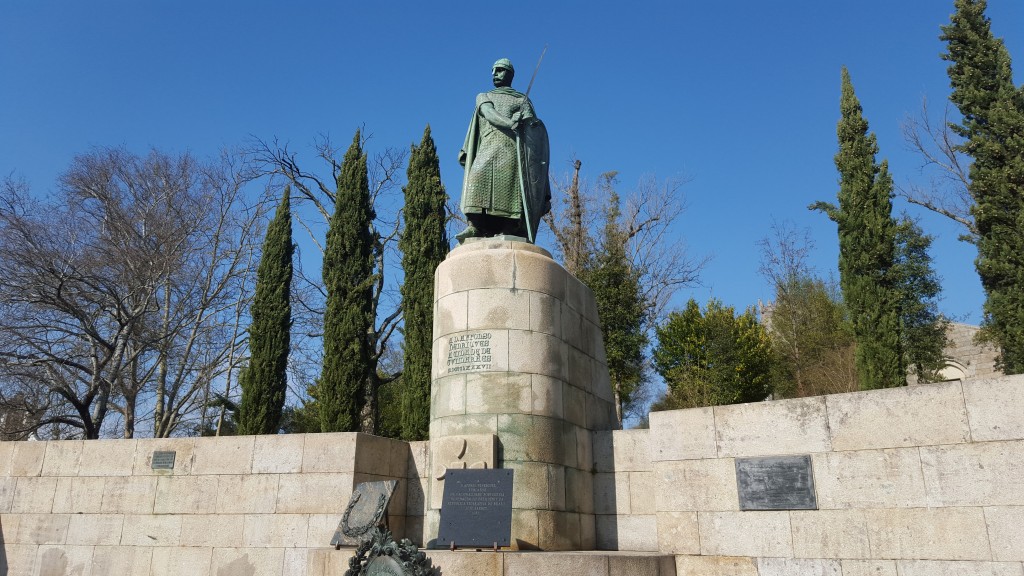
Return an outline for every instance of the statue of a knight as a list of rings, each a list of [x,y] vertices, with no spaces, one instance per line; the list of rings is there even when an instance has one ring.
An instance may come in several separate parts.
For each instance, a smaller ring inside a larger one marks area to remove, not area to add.
[[[461,244],[466,238],[504,235],[520,237],[534,243],[540,218],[550,210],[550,186],[548,178],[549,149],[546,128],[536,116],[533,106],[527,95],[514,90],[511,85],[515,70],[508,59],[503,58],[494,63],[492,74],[494,90],[477,95],[475,110],[459,159],[465,170],[460,208],[469,221],[469,226],[457,236]]]

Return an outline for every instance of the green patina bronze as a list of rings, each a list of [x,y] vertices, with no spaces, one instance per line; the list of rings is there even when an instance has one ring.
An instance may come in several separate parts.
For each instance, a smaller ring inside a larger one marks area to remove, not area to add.
[[[457,236],[461,243],[465,238],[504,235],[520,236],[534,242],[540,218],[550,210],[550,190],[547,174],[549,155],[547,133],[543,123],[537,118],[530,97],[511,88],[514,70],[510,60],[502,58],[494,64],[491,74],[495,89],[477,96],[475,109],[459,159],[465,170],[460,207],[471,224]]]

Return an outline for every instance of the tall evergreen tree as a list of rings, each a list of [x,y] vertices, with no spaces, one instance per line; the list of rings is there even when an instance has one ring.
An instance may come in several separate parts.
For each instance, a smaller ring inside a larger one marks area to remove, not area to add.
[[[619,196],[611,190],[604,214],[605,225],[599,240],[600,248],[584,265],[578,276],[593,292],[600,320],[609,373],[616,406],[616,412],[620,427],[633,400],[634,393],[643,382],[645,351],[648,339],[644,324],[647,307],[641,288],[640,275],[634,268],[627,253],[628,234],[620,221]]]
[[[978,234],[976,267],[986,294],[984,306],[984,333],[1000,347],[999,365],[1007,374],[1024,373],[1024,235],[1020,232],[1024,227],[1024,89],[1013,84],[1010,56],[1002,40],[993,37],[990,20],[985,16],[986,0],[955,0],[955,12],[940,38],[947,43],[948,52],[942,58],[951,62],[948,71],[953,92],[950,98],[962,114],[962,123],[950,127],[966,140],[959,149],[973,158],[969,173],[970,178],[969,191],[974,201],[972,210]]]
[[[895,265],[893,270],[900,293],[901,328],[902,346],[905,366],[922,382],[935,381],[945,364],[944,351],[949,321],[938,312],[937,300],[941,290],[940,280],[932,267],[928,251],[932,242],[932,237],[924,233],[914,220],[904,217],[898,224],[896,239],[897,248]]]
[[[290,293],[293,271],[292,258],[293,252],[290,204],[290,188],[286,187],[274,218],[268,225],[261,260],[257,270],[256,290],[251,310],[252,320],[249,331],[250,362],[240,376],[242,396],[239,408],[238,434],[274,434],[279,430],[287,385],[287,362],[290,349],[290,336],[291,318]]]
[[[428,435],[431,375],[434,272],[448,252],[449,244],[445,229],[447,195],[441,180],[437,151],[428,125],[425,130],[420,145],[412,147],[407,174],[407,184],[404,190],[405,230],[398,244],[403,255],[402,264],[405,278],[401,290],[404,319],[403,367],[401,379],[402,427],[401,437],[406,440],[425,440]]]
[[[327,295],[323,337],[324,355],[322,372],[317,385],[316,399],[320,409],[321,431],[360,431],[361,412],[366,400],[364,387],[371,377],[371,352],[368,336],[373,327],[372,306],[374,233],[372,224],[375,216],[370,197],[366,156],[361,147],[360,134],[357,130],[351,145],[345,155],[338,176],[334,211],[331,217],[326,239],[322,274]]]
[[[842,71],[841,117],[837,128],[839,148],[834,160],[840,175],[839,207],[820,201],[810,207],[824,212],[838,225],[840,286],[852,321],[856,343],[856,368],[860,389],[902,386],[906,377],[902,359],[900,328],[899,291],[891,272],[895,257],[896,222],[891,216],[893,185],[886,161],[878,164],[875,159],[878,149],[874,134],[870,134],[846,67]]]

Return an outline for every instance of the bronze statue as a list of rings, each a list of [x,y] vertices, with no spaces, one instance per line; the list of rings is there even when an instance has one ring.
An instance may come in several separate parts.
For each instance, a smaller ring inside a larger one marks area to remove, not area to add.
[[[537,228],[542,216],[550,210],[550,187],[548,179],[549,148],[546,127],[536,116],[528,94],[519,93],[510,86],[515,72],[509,59],[503,58],[495,62],[492,71],[494,90],[477,95],[475,109],[459,159],[465,170],[460,208],[469,220],[469,226],[457,236],[461,244],[466,238],[505,235],[524,237],[531,243],[535,241]]]

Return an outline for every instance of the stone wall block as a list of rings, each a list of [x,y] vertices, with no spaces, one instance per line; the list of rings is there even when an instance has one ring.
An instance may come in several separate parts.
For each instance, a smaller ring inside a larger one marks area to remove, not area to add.
[[[10,469],[10,475],[18,477],[30,477],[39,476],[41,473],[48,442],[33,442],[25,441],[23,442],[11,442],[13,448],[11,452]]]
[[[816,510],[814,511],[791,511],[790,517],[793,533],[794,556],[798,558],[836,558],[863,559],[871,557],[866,523],[862,510]]]
[[[784,511],[765,511],[763,512],[698,512],[698,520],[701,554],[714,556],[793,557],[791,527],[789,513]]]
[[[921,457],[929,504],[933,506],[973,506],[1024,505],[1024,477],[1021,473],[1021,463],[1024,459],[1024,441],[978,443],[966,445],[921,447]]]
[[[566,285],[569,274],[546,253],[539,253],[521,249],[517,246],[517,250],[513,250],[515,266],[513,272],[515,289],[545,293],[557,299],[562,300],[566,299]]]
[[[184,546],[211,547],[217,548],[226,547],[242,547],[242,542],[244,523],[244,517],[236,514],[212,514],[208,515],[181,515],[180,545]]]
[[[630,491],[630,507],[632,514],[643,515],[651,515],[655,513],[656,509],[656,501],[655,497],[657,482],[655,472],[628,472]]]
[[[45,455],[41,475],[46,476],[77,476],[81,462],[84,440],[62,440],[46,442]]]
[[[668,554],[689,554],[693,555],[700,554],[699,537],[697,519],[697,512],[659,512],[656,514],[658,551]]]
[[[589,391],[594,380],[595,363],[592,357],[584,352],[570,345],[568,351],[568,362],[567,381],[572,385],[584,391]]]
[[[971,437],[974,441],[1019,440],[1024,438],[1024,418],[1020,418],[1024,410],[1024,374],[993,379],[965,380],[962,385],[970,425]]]
[[[15,513],[42,514],[51,512],[56,492],[57,478],[53,477],[22,477],[17,479],[17,483],[11,509]]]
[[[713,407],[651,412],[649,417],[650,429],[651,456],[653,461],[684,460],[716,457],[715,423]]]
[[[468,325],[476,329],[505,329],[530,330],[530,292],[508,288],[485,288],[468,292]]]
[[[71,514],[70,518],[66,543],[70,545],[95,546],[115,546],[119,544],[121,539],[124,516],[119,514]]]
[[[984,512],[994,561],[1024,561],[1024,506],[985,507]]]
[[[166,548],[153,548],[150,576],[178,576],[186,574],[190,576],[210,576],[215,573],[211,571],[212,548],[206,547],[187,548],[183,547],[172,547]],[[223,572],[218,569],[217,576],[241,576],[236,573]]]
[[[18,478],[0,476],[0,514],[10,513],[15,495]],[[60,493],[59,488],[59,481],[58,484],[58,494]]]
[[[18,528],[20,524],[21,514],[14,514],[7,512],[2,513],[4,514],[0,514],[0,543],[17,543]]]
[[[549,334],[559,338],[563,337],[562,328],[562,305],[561,301],[547,294],[536,292],[529,292],[530,304],[529,330]]]
[[[496,413],[529,414],[533,411],[533,386],[530,374],[502,373],[470,373],[465,376],[464,411],[469,414]]]
[[[629,473],[595,473],[593,478],[594,514],[619,515],[631,514],[631,507]]]
[[[615,471],[643,472],[653,470],[650,446],[650,430],[616,430],[612,432],[612,446]]]
[[[11,475],[11,460],[15,446],[19,443],[11,441],[0,441],[0,477],[6,477]]]
[[[433,334],[436,338],[439,334],[448,334],[454,332],[468,330],[468,292],[459,292],[447,295],[437,300],[434,306],[433,327]]]
[[[592,434],[592,442],[593,468],[595,472],[613,472],[616,470],[615,466],[613,440],[612,431],[594,431]]]
[[[824,452],[831,449],[826,418],[825,397],[806,398],[713,407],[716,429],[716,439],[719,457],[747,457]]]
[[[758,576],[758,570],[756,559],[743,557],[684,555],[676,555],[675,560],[676,576]]]
[[[307,434],[304,440],[302,458],[302,472],[322,473],[333,472],[352,473],[355,467],[357,442],[357,433],[331,433],[329,434]]]
[[[216,478],[202,477],[171,476],[158,478],[156,493],[153,509],[153,514],[210,514],[215,513],[218,494],[218,484]]]
[[[654,465],[655,501],[656,511],[739,511],[738,493],[734,460],[730,459],[708,459],[658,462]]]
[[[562,418],[564,414],[563,389],[566,385],[560,380],[545,376],[535,374],[531,376],[531,389],[532,397],[531,414],[556,418]]]
[[[389,444],[390,448],[388,475],[397,479],[404,479],[410,476],[410,443],[402,441],[394,441]],[[415,467],[412,470],[412,476],[415,477]],[[404,486],[402,486],[398,489],[404,490]],[[404,482],[399,483],[404,484]]]
[[[194,449],[194,460],[192,474],[199,475],[222,474],[247,474],[252,471],[255,436],[230,436],[228,437],[205,438],[202,442],[197,442]]]
[[[243,548],[275,548],[306,547],[309,522],[309,515],[299,514],[260,514],[256,515],[244,515]],[[323,545],[318,542],[313,545]]]
[[[540,462],[506,462],[503,467],[514,469],[513,494],[512,503],[513,509],[532,509],[536,510],[547,509],[549,504],[548,465]]]
[[[1014,562],[1010,563],[990,562],[910,560],[897,562],[899,576],[1022,576],[1024,572],[1020,563]]]
[[[563,438],[562,422],[556,419],[520,414],[498,414],[499,461],[509,460],[543,462],[553,464],[562,464],[565,460],[565,448]]]
[[[656,552],[658,545],[657,517],[653,515],[621,515],[616,517],[611,521],[602,522],[597,525],[597,540],[599,549],[650,552]]]
[[[179,545],[182,526],[182,515],[125,515],[122,529],[121,546],[128,546],[175,547]]]
[[[33,574],[36,563],[36,557],[39,546],[28,544],[8,544],[3,547],[7,570],[10,575],[23,574]]]
[[[446,260],[439,265],[435,275],[437,286],[434,297],[438,299],[453,293],[483,288],[502,287],[510,288],[514,286],[515,271],[513,252],[509,250],[483,250],[472,253],[461,252],[460,247],[450,252]]]
[[[300,475],[284,475],[280,477],[276,510],[277,514],[315,514],[338,513],[348,501],[353,489],[353,474],[343,473],[328,474],[324,473],[308,473]]]
[[[517,509],[513,508],[512,512],[511,529],[512,539],[511,546],[513,550],[528,549],[536,549],[539,538],[538,510],[534,509]]]
[[[83,574],[88,572],[92,562],[93,546],[47,545],[41,545],[37,551],[33,572],[40,575],[75,574]]]
[[[545,510],[538,510],[538,543],[541,549],[551,551],[579,549],[580,539],[579,518],[578,514],[569,512]]]
[[[20,517],[14,542],[22,544],[33,544],[37,545],[48,544],[65,544],[71,515],[67,514],[45,514],[24,514]]]
[[[556,556],[550,556],[538,554],[508,555],[505,559],[504,574],[509,576],[520,575],[554,576],[571,574],[575,576],[608,576],[608,562],[606,557],[599,555],[577,554],[564,554]],[[491,576],[485,573],[480,576]]]
[[[224,475],[210,478],[209,482],[217,482],[217,494],[216,511],[220,514],[248,514],[271,513],[275,511],[279,486],[280,474],[256,474],[254,475]]]
[[[489,552],[479,552],[481,553],[432,551],[430,556],[435,566],[440,568],[443,574],[461,574],[485,576],[503,576],[502,570],[504,554]]]
[[[823,509],[846,508],[880,508],[925,507],[928,500],[921,468],[920,451],[916,448],[902,448],[898,449],[871,450],[817,454],[813,455],[813,472],[819,507]]]
[[[57,481],[52,508],[52,512],[59,513],[100,513],[102,500],[105,495],[104,485],[106,480],[101,477],[89,478],[59,477]],[[12,487],[15,479],[11,479]]]
[[[959,382],[924,385],[832,395],[827,397],[828,421],[832,436],[833,450],[855,450],[960,443],[969,441],[969,428],[962,390]]]
[[[255,436],[254,445],[252,472],[256,474],[272,474],[297,473],[301,471],[305,440],[309,436],[305,434],[268,434]]]
[[[778,558],[757,558],[758,576],[842,576],[842,569],[839,560],[827,559],[800,559]]]
[[[509,334],[508,349],[508,370],[513,372],[545,375],[566,381],[568,372],[568,346],[559,339],[551,335],[537,332],[510,330]]]
[[[211,576],[280,576],[284,567],[285,548],[221,548],[213,550],[211,561]]]
[[[482,415],[465,415],[434,419],[432,420],[430,430],[430,437],[435,440],[445,436],[488,434],[496,434],[498,429],[498,418],[496,414],[484,414]]]
[[[916,508],[912,509],[864,510],[873,559],[975,560],[991,561],[991,556],[985,519],[981,508]]]
[[[93,549],[91,572],[86,572],[92,576],[107,575],[150,575],[153,549],[149,547],[139,546],[98,546]]]
[[[131,477],[107,477],[103,483],[101,490],[102,502],[101,511],[107,513],[132,514],[144,514],[153,513],[158,489],[158,477],[133,476]],[[96,483],[92,480],[98,480],[102,478],[79,478],[75,486],[82,486],[91,487],[87,496],[95,495]],[[215,479],[207,481],[215,485]]]
[[[137,445],[137,441],[133,439],[103,439],[84,442],[79,469],[79,476],[131,476],[133,472]]]
[[[843,572],[843,576],[898,576],[896,566],[896,562],[891,560],[853,560],[845,559],[840,561]]]
[[[357,437],[355,471],[384,477],[390,476],[391,471],[391,463],[392,445],[400,442],[396,440],[367,434],[359,433]]]
[[[412,478],[427,477],[429,474],[429,441],[408,442],[407,467],[407,477]]]
[[[311,514],[305,515],[308,519],[308,523],[306,539],[307,546],[311,548],[323,546],[328,546],[340,524],[341,514],[336,512],[331,514]]]
[[[588,394],[582,389],[565,382],[562,387],[562,392],[564,415],[564,420],[580,427],[590,428],[588,420],[589,415],[587,402]]]

